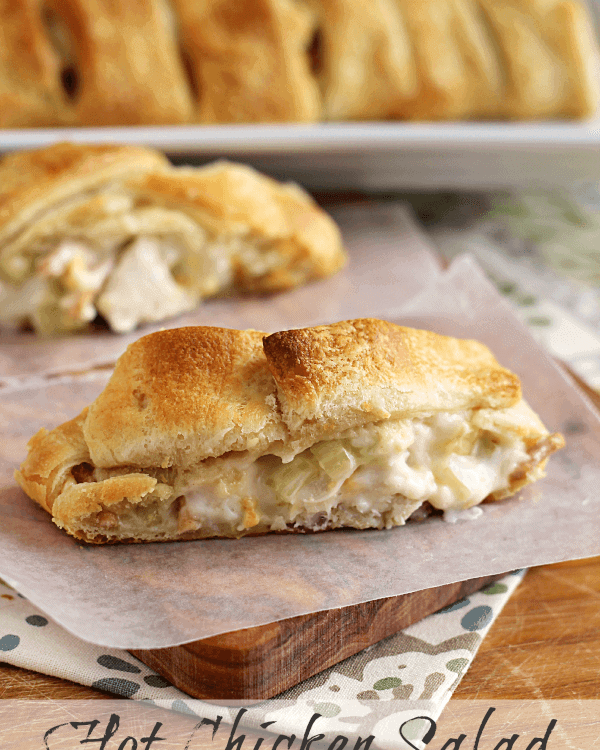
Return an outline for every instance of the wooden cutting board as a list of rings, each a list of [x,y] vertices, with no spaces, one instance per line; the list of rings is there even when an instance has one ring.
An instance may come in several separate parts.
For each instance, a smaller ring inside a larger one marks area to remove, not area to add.
[[[132,654],[186,693],[201,699],[254,701],[269,698],[393,634],[428,615],[465,597],[501,577],[496,575],[446,585],[413,593],[295,617],[258,627],[240,630],[174,647],[151,650],[131,650]]]

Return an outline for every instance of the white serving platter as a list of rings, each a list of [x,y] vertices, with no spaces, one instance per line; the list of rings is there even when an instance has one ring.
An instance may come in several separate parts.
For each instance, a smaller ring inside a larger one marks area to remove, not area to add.
[[[481,189],[515,187],[537,187],[600,180],[600,119],[586,122],[472,123],[334,123],[307,125],[284,124],[264,125],[85,128],[58,128],[0,131],[0,151],[38,147],[60,141],[142,144],[162,149],[177,162],[201,164],[221,157],[246,162],[280,179],[294,180],[314,190],[403,191],[408,190]]]

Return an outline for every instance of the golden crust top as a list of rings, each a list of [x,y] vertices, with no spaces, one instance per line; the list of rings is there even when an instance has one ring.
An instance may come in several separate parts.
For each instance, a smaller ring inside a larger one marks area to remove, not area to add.
[[[71,64],[75,76],[74,87],[69,103],[74,125],[106,125],[177,124],[190,121],[192,113],[192,98],[180,53],[174,23],[167,0],[46,0],[51,11],[49,28],[65,64]]]
[[[417,411],[437,411],[487,407],[500,408],[512,405],[520,399],[520,385],[518,377],[499,365],[487,347],[475,341],[455,339],[430,332],[402,327],[385,321],[362,319],[326,326],[275,333],[265,339],[264,346],[271,371],[277,383],[279,400],[284,418],[290,428],[315,430],[315,421],[339,425],[412,414]]]
[[[598,107],[597,44],[585,0],[309,0],[47,0],[0,0],[0,127],[269,122],[312,122],[321,119],[408,120],[587,117]]]
[[[130,346],[118,362],[109,384],[91,407],[83,430],[95,466],[107,467],[117,465],[157,466],[188,465],[229,450],[259,449],[284,436],[275,405],[275,388],[262,349],[263,333],[203,327],[190,327],[159,332],[142,338]]]
[[[323,96],[323,115],[326,120],[373,120],[394,118],[398,113],[399,103],[417,93],[417,73],[412,44],[407,32],[404,16],[395,0],[342,0],[308,0],[318,17],[319,31],[319,62],[316,72]]]
[[[484,345],[406,328],[384,321],[365,319],[272,334],[203,327],[189,327],[150,334],[131,345],[120,359],[107,387],[90,408],[83,430],[94,465],[106,467],[118,465],[153,466],[189,465],[231,450],[261,451],[277,440],[285,451],[285,442],[326,439],[335,431],[383,419],[406,417],[419,412],[476,408],[500,408],[513,405],[521,398],[519,378],[500,366]]]
[[[199,3],[192,0],[174,0],[174,7],[179,17],[179,32],[193,80],[198,83],[196,121],[205,123],[316,121],[320,114],[320,95],[309,64],[308,48],[314,28],[313,19],[305,3],[292,0],[210,0]]]
[[[37,0],[0,0],[0,127],[68,125],[94,125],[169,124],[187,122],[192,116],[192,96],[181,58],[173,20],[167,0],[47,0],[43,4]]]
[[[322,89],[325,119],[445,120],[491,118],[526,119],[556,117],[585,117],[594,113],[598,103],[597,46],[585,3],[572,0],[370,0],[308,0],[318,16],[321,45],[316,74]]]

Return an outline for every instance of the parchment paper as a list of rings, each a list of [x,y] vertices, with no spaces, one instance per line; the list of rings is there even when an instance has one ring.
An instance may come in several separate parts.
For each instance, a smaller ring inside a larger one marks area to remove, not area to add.
[[[162,328],[196,325],[209,325],[270,331],[306,325],[319,321],[346,319],[368,315],[374,298],[385,304],[394,305],[424,289],[437,272],[439,261],[412,219],[408,208],[396,203],[362,203],[327,209],[341,228],[349,259],[347,266],[332,278],[310,284],[283,294],[265,297],[233,297],[209,300],[192,313],[140,329],[129,335],[119,336],[106,331],[72,337],[43,340],[31,333],[12,333],[0,330],[0,387],[18,386],[24,381],[31,382],[32,375],[55,375],[113,364],[130,342],[150,332]]]
[[[164,544],[92,547],[79,544],[52,525],[45,512],[38,509],[11,483],[10,471],[24,453],[26,439],[42,424],[52,425],[76,413],[102,389],[104,372],[26,389],[0,392],[0,429],[5,436],[0,453],[0,505],[3,521],[0,530],[0,575],[67,629],[82,638],[106,646],[126,648],[163,647],[315,611],[391,596],[465,579],[600,553],[600,420],[512,314],[472,259],[461,258],[445,273],[439,272],[430,287],[403,307],[385,310],[373,289],[372,312],[398,322],[481,339],[492,348],[501,362],[523,376],[525,394],[550,428],[564,432],[569,446],[551,458],[547,478],[511,499],[488,505],[479,519],[453,525],[436,518],[387,531],[343,531],[301,536],[277,536]]]

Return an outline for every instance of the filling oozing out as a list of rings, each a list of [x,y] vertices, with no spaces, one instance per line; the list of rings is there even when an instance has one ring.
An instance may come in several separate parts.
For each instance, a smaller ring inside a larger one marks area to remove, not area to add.
[[[420,420],[390,421],[349,430],[334,440],[317,443],[284,464],[278,456],[267,455],[256,458],[244,453],[213,459],[209,471],[171,471],[171,477],[160,477],[155,491],[141,503],[129,503],[109,514],[102,525],[107,536],[146,538],[190,532],[204,536],[232,536],[269,531],[300,530],[316,531],[338,527],[385,528],[401,525],[425,503],[443,511],[464,510],[478,504],[491,494],[509,489],[511,474],[532,461],[522,440],[516,436],[500,435],[473,425],[471,412],[458,413],[439,413]],[[94,480],[99,481],[115,471],[94,469]],[[92,528],[96,520],[89,518],[86,523]]]

